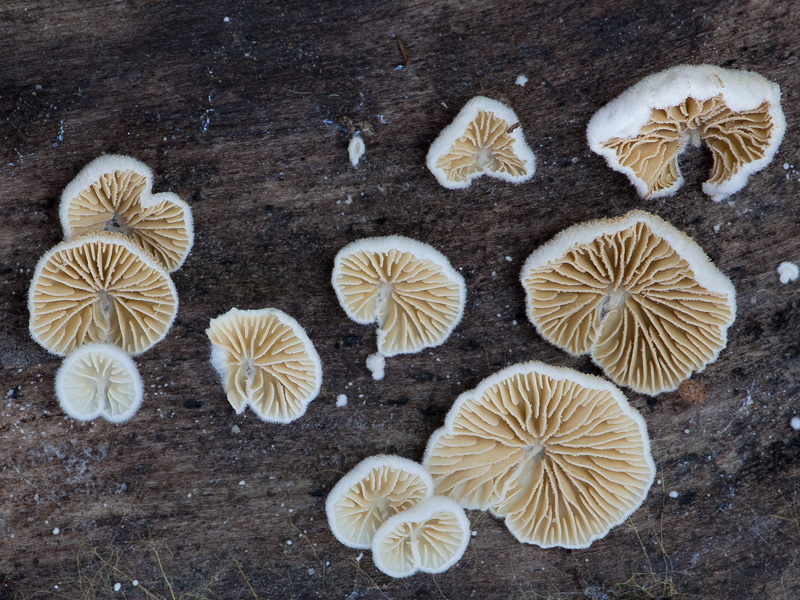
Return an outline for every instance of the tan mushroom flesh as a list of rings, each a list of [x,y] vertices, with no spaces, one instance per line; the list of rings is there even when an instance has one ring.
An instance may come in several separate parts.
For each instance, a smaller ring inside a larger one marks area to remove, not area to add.
[[[120,234],[98,232],[63,242],[46,253],[36,267],[29,294],[30,330],[33,339],[55,354],[64,355],[87,342],[103,342],[112,344],[133,355],[145,351],[165,336],[177,312],[178,300],[175,288],[168,274],[158,262],[128,238]]]
[[[445,341],[462,317],[466,292],[463,278],[452,267],[446,257],[428,245],[400,236],[361,239],[346,246],[336,255],[332,279],[332,283],[340,303],[349,317],[359,324],[378,324],[378,348],[380,355],[387,357],[402,353],[414,353],[424,348],[438,346]]]
[[[484,380],[476,389],[460,396],[447,416],[445,426],[432,435],[425,453],[424,464],[434,478],[437,493],[452,498],[465,508],[489,509],[496,515],[505,518],[506,526],[519,541],[547,547],[585,548],[627,518],[643,501],[652,482],[655,470],[644,420],[617,388],[604,380],[568,369],[532,362],[512,366]]]
[[[326,501],[326,512],[333,535],[342,543],[352,548],[369,548],[379,527],[394,515],[413,508],[433,493],[433,482],[430,475],[420,464],[401,457],[388,455],[377,455],[365,459],[343,477],[330,492]]]
[[[440,573],[446,571],[462,557],[469,541],[470,535],[469,522],[462,508],[454,501],[441,496],[435,496],[423,501],[416,507],[395,515],[386,521],[376,532],[372,542],[373,561],[381,571],[395,578],[407,577],[419,571],[429,573]]]
[[[611,167],[626,174],[643,197],[655,197],[673,194],[683,182],[677,159],[690,142],[697,147],[705,140],[711,150],[714,160],[710,178],[703,185],[704,191],[718,201],[741,189],[750,174],[761,169],[771,161],[784,134],[785,121],[780,104],[780,87],[755,73],[725,69],[708,65],[682,65],[646,77],[595,114],[588,127],[587,135],[591,149],[605,157]]]
[[[479,95],[468,102],[450,125],[443,130],[431,146],[427,156],[427,165],[442,186],[452,189],[467,188],[473,179],[483,174],[514,183],[520,183],[529,179],[535,173],[535,157],[526,143],[517,116],[510,108],[499,102]]]
[[[321,363],[315,348],[303,329],[295,319],[276,309],[242,310],[235,308],[212,320],[206,332],[212,344],[211,362],[220,375],[230,403],[239,415],[249,404],[262,421],[288,423],[303,415],[308,405],[319,393],[322,377]]]
[[[715,360],[727,343],[727,331],[736,315],[735,290],[729,279],[714,266],[702,250],[693,240],[658,217],[641,211],[634,211],[618,219],[603,219],[570,227],[534,252],[523,266],[521,281],[526,292],[528,316],[542,337],[573,355],[591,354],[592,359],[616,383],[650,395],[676,389],[680,383]]]
[[[56,395],[63,410],[72,417],[82,421],[88,421],[100,416],[111,422],[117,423],[125,421],[134,415],[141,404],[143,396],[143,385],[135,365],[129,356],[117,347],[108,344],[90,343],[82,346],[71,353],[65,359],[56,376],[55,385]]]
[[[171,193],[152,194],[152,171],[144,164],[127,156],[107,155],[96,159],[87,165],[65,189],[61,197],[60,214],[63,230],[67,239],[96,231],[114,231],[128,236],[160,261],[168,271],[174,271],[183,263],[191,248],[194,236],[191,208],[176,195]]]

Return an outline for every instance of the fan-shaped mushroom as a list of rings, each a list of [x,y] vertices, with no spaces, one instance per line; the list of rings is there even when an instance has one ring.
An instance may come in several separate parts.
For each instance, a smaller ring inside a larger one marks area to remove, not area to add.
[[[428,443],[423,463],[434,478],[436,492],[456,500],[462,507],[488,509],[504,519],[509,530],[520,541],[546,547],[584,548],[629,516],[642,503],[656,473],[644,421],[616,387],[602,379],[567,369],[532,362],[511,366],[482,381],[475,390],[462,394],[448,413],[444,427],[435,432]]]
[[[334,535],[341,543],[354,548],[369,548],[377,529],[392,516],[415,507],[423,500],[431,496],[433,491],[433,482],[430,475],[420,464],[401,457],[388,455],[377,455],[365,459],[344,476],[332,489],[326,500],[326,511],[330,527]]]
[[[64,355],[87,342],[105,342],[114,344],[129,354],[137,354],[145,351],[165,336],[177,312],[178,297],[171,279],[160,263],[127,237],[111,232],[96,232],[59,244],[44,255],[37,265],[29,292],[30,330],[33,339],[55,354]]]
[[[72,417],[82,421],[89,421],[101,415],[110,422],[117,423],[125,421],[134,415],[140,406],[143,398],[143,385],[137,369],[130,356],[118,348],[108,344],[88,343],[75,350],[66,357],[56,376],[55,383],[56,396],[63,410]]]
[[[212,344],[211,362],[220,375],[230,403],[239,415],[248,403],[262,420],[277,423],[288,423],[302,416],[308,405],[319,393],[322,378],[321,361],[311,341],[296,320],[277,309],[243,310],[234,308],[212,320],[206,332]]]
[[[591,149],[605,158],[610,167],[627,175],[642,197],[656,197],[674,194],[684,181],[678,166],[678,157],[690,141],[695,147],[705,140],[712,152],[714,161],[710,179],[703,184],[703,191],[718,202],[743,188],[750,174],[762,169],[772,160],[785,132],[785,120],[780,104],[780,88],[757,73],[725,69],[709,65],[680,65],[646,77],[597,112],[588,124],[587,137]]]
[[[535,157],[526,143],[517,117],[513,110],[499,102],[479,95],[469,101],[462,109],[452,123],[444,129],[430,147],[427,157],[427,166],[442,186],[452,189],[469,187],[473,179],[483,174],[514,183],[520,183],[531,178],[535,171]]]
[[[528,316],[542,337],[573,355],[591,354],[592,359],[616,383],[650,395],[673,390],[694,371],[699,371],[715,360],[727,343],[727,331],[736,315],[735,290],[729,279],[715,267],[699,246],[690,238],[658,217],[642,211],[633,211],[621,218],[592,221],[570,227],[532,253],[522,269],[521,280],[526,292]]]
[[[194,237],[192,216],[190,207],[176,195],[168,192],[152,194],[153,173],[144,163],[129,157],[117,155],[104,155],[87,164],[61,194],[60,217],[66,239],[101,230],[117,232],[128,236],[158,259],[171,272],[182,266],[192,246]]]
[[[462,317],[466,294],[464,280],[452,267],[446,257],[428,245],[400,236],[361,239],[341,249],[335,259],[332,280],[339,302],[349,317],[360,324],[376,323],[378,327],[378,350],[380,355],[387,357],[402,353],[414,353],[424,348],[438,346],[445,341]],[[381,360],[373,360],[373,366],[382,372]]]
[[[377,568],[388,575],[397,578],[407,577],[419,571],[429,573],[440,573],[446,571],[462,557],[469,541],[470,535],[469,522],[462,508],[454,501],[441,496],[435,496],[423,501],[415,507],[390,517],[375,533],[372,544],[373,560]]]

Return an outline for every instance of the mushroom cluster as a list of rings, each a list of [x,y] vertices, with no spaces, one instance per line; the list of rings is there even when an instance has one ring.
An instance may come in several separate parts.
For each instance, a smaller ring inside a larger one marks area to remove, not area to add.
[[[383,572],[395,578],[407,577],[417,572],[440,573],[450,568],[464,555],[470,536],[469,523],[463,510],[457,503],[447,498],[433,495],[434,483],[428,471],[420,464],[398,456],[377,455],[365,459],[339,480],[326,499],[326,511],[330,528],[337,540],[349,547],[360,549],[371,548],[375,565]]]
[[[177,313],[178,295],[169,273],[182,265],[193,244],[193,225],[190,207],[172,193],[152,194],[152,171],[142,163],[127,156],[107,155],[90,162],[65,189],[61,196],[60,212],[65,240],[44,254],[36,266],[29,293],[29,328],[32,338],[53,354],[66,357],[56,377],[56,395],[63,410],[78,420],[90,420],[100,416],[116,423],[129,419],[138,409],[142,400],[142,381],[130,356],[140,354],[165,337]]]

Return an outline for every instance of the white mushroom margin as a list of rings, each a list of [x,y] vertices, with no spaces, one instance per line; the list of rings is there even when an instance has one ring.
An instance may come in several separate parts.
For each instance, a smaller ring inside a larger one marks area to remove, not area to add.
[[[647,185],[632,168],[621,165],[614,149],[603,145],[611,139],[636,137],[649,121],[653,110],[678,106],[689,98],[702,101],[721,95],[730,111],[738,112],[754,110],[765,102],[769,102],[769,112],[774,128],[769,145],[764,156],[751,162],[743,164],[733,176],[719,185],[703,183],[703,191],[717,202],[744,188],[750,174],[760,170],[770,163],[785,133],[786,121],[780,104],[781,94],[779,86],[755,72],[725,69],[711,65],[680,65],[646,76],[596,112],[587,126],[587,140],[591,149],[605,158],[611,168],[626,175],[642,197],[658,197],[673,195],[684,181],[682,174],[672,187],[650,194]]]

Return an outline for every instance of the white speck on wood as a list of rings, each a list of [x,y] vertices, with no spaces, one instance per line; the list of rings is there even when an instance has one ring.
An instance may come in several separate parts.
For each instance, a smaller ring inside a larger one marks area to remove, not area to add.
[[[365,152],[365,145],[363,140],[360,135],[356,134],[351,139],[348,146],[349,159],[353,167],[357,167],[358,164]]]
[[[385,374],[385,357],[378,352],[368,355],[366,362],[366,365],[372,374],[373,380],[380,380],[384,378]]]
[[[336,406],[339,407],[343,407],[347,405],[348,399],[347,395],[343,394],[339,394],[336,399]]]
[[[527,75],[521,74],[519,75],[518,75],[515,81],[515,84],[519,86],[524,87],[528,81]]]
[[[777,269],[777,272],[779,276],[780,283],[785,284],[796,281],[800,275],[800,268],[797,264],[790,262],[781,262]]]

